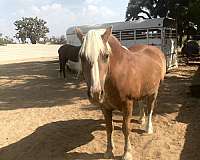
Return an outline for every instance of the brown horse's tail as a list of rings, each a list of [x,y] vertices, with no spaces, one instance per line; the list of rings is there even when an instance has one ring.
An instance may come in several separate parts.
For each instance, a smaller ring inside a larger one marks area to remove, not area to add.
[[[161,77],[161,81],[163,81],[165,77],[166,73],[166,65],[167,64],[163,63]]]
[[[166,74],[166,60],[165,55],[159,48],[160,53],[159,51],[160,57],[160,58],[161,64],[160,62],[161,68],[161,81],[163,81]]]
[[[165,76],[167,68],[166,70],[166,59],[163,53],[162,65],[163,63],[163,68],[162,77],[162,81],[163,81]]]

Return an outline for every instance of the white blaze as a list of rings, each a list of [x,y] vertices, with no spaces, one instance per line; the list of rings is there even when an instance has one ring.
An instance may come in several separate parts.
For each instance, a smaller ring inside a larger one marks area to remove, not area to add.
[[[99,74],[98,58],[100,53],[110,54],[111,50],[109,45],[108,43],[104,44],[101,35],[103,35],[105,33],[106,29],[98,29],[94,30],[91,30],[86,34],[79,53],[81,55],[79,56],[84,56],[89,63],[92,64],[91,75],[91,90],[94,91],[99,91],[101,90]]]
[[[92,89],[96,90],[100,90],[101,89],[100,86],[99,69],[98,63],[99,62],[95,61],[91,70],[91,82],[92,86],[91,84],[92,88]]]

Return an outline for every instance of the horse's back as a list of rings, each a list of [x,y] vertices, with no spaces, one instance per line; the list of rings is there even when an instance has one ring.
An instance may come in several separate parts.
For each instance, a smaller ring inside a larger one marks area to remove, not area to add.
[[[131,46],[129,48],[127,48],[133,52],[141,51],[142,50],[148,47],[147,45],[140,44],[136,44]]]
[[[161,74],[161,80],[163,80],[166,72],[166,60],[164,54],[159,48],[154,46],[148,45],[137,44],[130,47],[129,49],[133,55],[134,54],[138,56],[138,57],[136,61],[136,64],[139,60],[140,61],[138,65],[143,68],[144,66],[151,67],[156,66],[160,66],[156,69],[160,70]],[[141,64],[142,66],[139,65]],[[150,65],[152,66],[147,66]]]
[[[142,45],[141,45],[136,48],[129,48],[129,51],[125,50],[123,50],[124,54],[122,55],[120,63],[115,67],[117,68],[112,68],[113,72],[113,76],[116,80],[115,82],[120,93],[120,97],[124,100],[127,95],[130,95],[131,97],[140,98],[149,95],[151,95],[157,91],[159,87],[160,83],[164,78],[166,70],[165,59],[164,55],[160,49],[152,46]]]
[[[78,56],[80,48],[80,46],[75,46],[68,44],[64,44],[66,45],[63,45],[58,49],[59,59],[65,59],[69,60],[68,59],[72,61],[78,62],[79,59]]]
[[[58,54],[64,54],[76,46],[73,46],[69,44],[65,44],[61,46],[58,50]]]

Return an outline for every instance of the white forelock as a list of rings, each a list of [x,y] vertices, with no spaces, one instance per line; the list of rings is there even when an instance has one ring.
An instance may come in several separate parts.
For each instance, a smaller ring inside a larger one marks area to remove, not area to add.
[[[104,53],[109,54],[109,52],[105,52],[106,48],[104,45],[103,41],[101,37],[101,35],[103,35],[104,34],[106,30],[104,29],[96,29],[92,30],[88,31],[88,32],[85,36],[84,40],[82,44],[82,46],[79,53],[80,53],[80,56],[85,56],[89,61],[93,63],[93,62],[97,61],[100,51]],[[107,44],[107,48],[110,52],[110,47],[108,43]]]

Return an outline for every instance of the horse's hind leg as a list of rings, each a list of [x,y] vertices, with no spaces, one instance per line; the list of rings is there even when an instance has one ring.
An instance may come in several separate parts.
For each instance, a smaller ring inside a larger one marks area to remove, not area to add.
[[[139,109],[140,113],[140,117],[138,121],[139,123],[143,125],[144,123],[145,125],[145,115],[146,117],[145,112],[145,107],[143,102],[142,101],[138,101]]]
[[[124,160],[132,160],[132,149],[130,141],[129,136],[131,129],[131,123],[132,111],[135,104],[135,100],[134,103],[132,100],[128,100],[127,99],[125,107],[124,105],[122,109],[123,115],[123,122],[122,129],[124,136],[125,141],[124,150],[124,154],[122,158]]]
[[[65,70],[66,62],[68,61],[64,60],[62,63],[62,67],[63,73],[64,78],[66,78],[66,74]]]
[[[106,157],[104,158],[112,158],[114,156],[113,153],[114,145],[112,137],[113,128],[112,121],[112,110],[105,109],[103,106],[102,109],[105,119],[106,124],[107,140],[107,149],[104,156]]]
[[[153,111],[155,104],[157,96],[158,91],[155,91],[157,92],[147,98],[147,103],[148,117],[147,123],[145,129],[145,130],[148,134],[152,134],[153,132],[152,117]]]
[[[61,77],[62,73],[62,63],[63,62],[59,61],[60,68],[59,73],[59,77]]]

